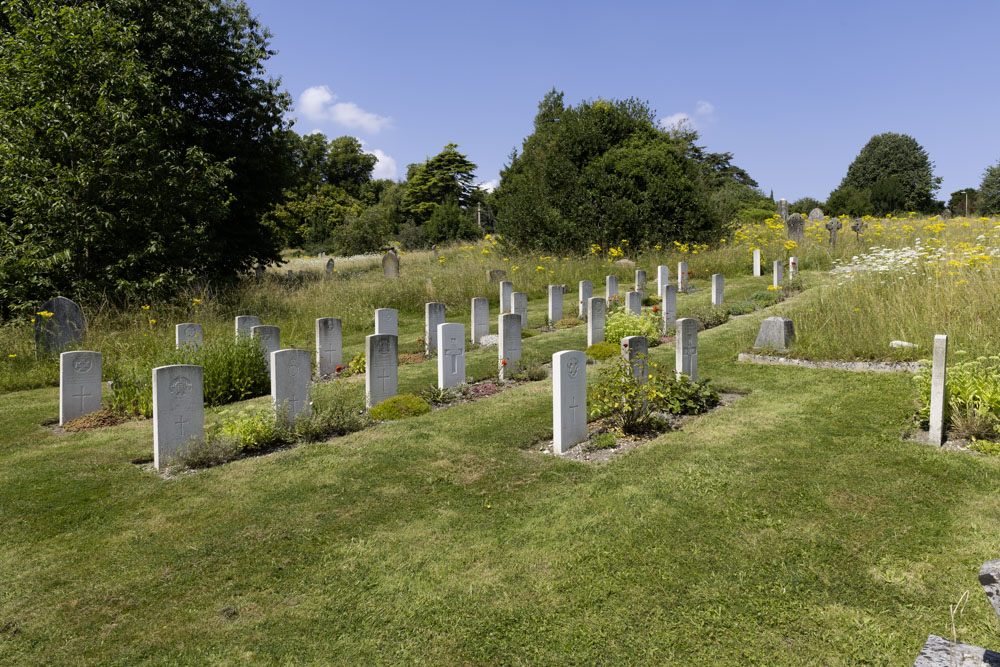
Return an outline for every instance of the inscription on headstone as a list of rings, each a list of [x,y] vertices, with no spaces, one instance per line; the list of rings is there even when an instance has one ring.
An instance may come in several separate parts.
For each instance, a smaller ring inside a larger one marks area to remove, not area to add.
[[[191,323],[175,324],[175,344],[177,349],[184,347],[195,349],[203,346],[203,328],[201,324]]]
[[[515,313],[499,315],[498,323],[499,333],[498,352],[499,376],[500,380],[507,380],[516,371],[521,355],[521,317]]]
[[[203,367],[196,365],[172,365],[153,368],[152,374],[154,449],[154,468],[160,469],[166,466],[176,453],[193,439],[199,440],[204,438],[204,385]]]
[[[606,317],[607,301],[599,297],[591,297],[587,302],[588,307],[587,322],[587,345],[589,346],[599,342],[603,342],[605,338],[604,333]]]
[[[425,329],[424,333],[425,347],[425,355],[430,356],[437,351],[437,328],[439,324],[444,323],[446,312],[446,307],[444,303],[440,302],[430,302],[425,304]]]
[[[697,381],[698,377],[697,348],[698,320],[691,318],[681,318],[676,321],[675,354],[675,370],[678,377],[682,374],[686,375],[692,380]]]
[[[101,409],[102,373],[102,358],[100,352],[90,351],[73,351],[60,353],[59,425],[97,411]]]
[[[298,415],[308,416],[311,411],[310,396],[312,379],[309,350],[284,349],[275,351],[271,355],[271,387],[272,407],[289,422],[293,422]]]
[[[489,300],[484,297],[477,297],[472,299],[471,304],[471,342],[477,345],[483,337],[489,335]]]

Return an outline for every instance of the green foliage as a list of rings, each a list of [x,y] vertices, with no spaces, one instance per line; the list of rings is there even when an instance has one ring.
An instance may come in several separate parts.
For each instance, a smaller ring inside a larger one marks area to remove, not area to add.
[[[521,339],[533,337],[541,334],[541,332],[536,329],[532,329],[522,328],[521,337],[523,338]]]
[[[419,165],[409,165],[406,194],[403,200],[403,210],[419,225],[429,221],[436,207],[447,202],[453,202],[465,208],[470,200],[476,166],[462,153],[458,152],[456,144],[448,143],[439,154]]]
[[[510,375],[510,379],[514,381],[521,382],[545,380],[548,376],[548,372],[544,365],[540,363],[533,363],[522,359],[520,364],[516,371]]]
[[[754,302],[748,300],[748,301],[733,302],[725,304],[725,311],[731,316],[741,315],[751,313],[756,310],[756,306]]]
[[[616,443],[616,439],[613,433],[601,433],[592,437],[589,443],[584,446],[589,451],[594,451],[604,449],[610,449],[615,447]]]
[[[294,440],[295,430],[283,412],[267,408],[254,408],[240,411],[232,415],[223,413],[218,433],[234,442],[241,452],[257,452],[288,444]],[[207,440],[212,440],[213,436],[207,436]]]
[[[429,218],[422,228],[425,244],[437,244],[457,240],[474,240],[479,238],[483,235],[471,217],[462,210],[454,199],[435,205]]]
[[[587,356],[597,361],[602,361],[620,356],[621,354],[619,346],[620,345],[604,341],[593,344],[587,347],[586,352]]]
[[[314,400],[311,413],[308,417],[300,415],[296,418],[294,426],[296,438],[305,442],[321,441],[336,436],[341,436],[356,432],[372,425],[372,420],[364,408],[363,393],[355,391],[345,383],[337,382],[329,392],[324,393],[323,397]]]
[[[413,394],[406,393],[398,395],[384,401],[373,407],[369,411],[370,418],[377,421],[388,421],[404,419],[425,414],[431,411],[431,406],[423,399]]]
[[[1000,161],[995,165],[988,167],[984,172],[983,178],[979,190],[978,207],[981,215],[1000,215]]]
[[[941,178],[933,176],[933,165],[925,149],[910,135],[887,132],[872,137],[851,164],[838,190],[849,187],[870,193],[874,205],[883,206],[898,200],[906,211],[930,212],[934,207],[933,196],[940,186]],[[855,215],[872,212],[866,209],[860,213],[849,211],[836,211]],[[829,205],[833,208],[833,194]],[[893,176],[896,180],[890,181]]]
[[[981,356],[974,360],[966,362],[949,364],[948,368],[947,397],[945,409],[945,425],[961,420],[968,427],[973,426],[973,422],[990,422],[994,426],[1000,423],[1000,355]],[[932,364],[924,360],[922,370],[914,378],[918,391],[918,407],[917,418],[921,426],[926,428],[929,424]]]
[[[965,188],[951,193],[947,206],[951,211],[953,216],[969,217],[978,211],[978,199],[981,191],[974,188]],[[1000,189],[1000,183],[998,183],[998,189]]]
[[[993,456],[1000,456],[1000,443],[993,441],[979,439],[971,441],[968,445],[969,448],[976,451]]]
[[[811,197],[803,197],[789,204],[789,213],[799,213],[806,216],[814,209],[817,208],[824,209],[825,203]]]
[[[695,318],[700,324],[702,329],[709,329],[723,324],[729,320],[730,314],[727,308],[719,308],[709,305],[707,306],[699,307],[685,313],[684,317]]]
[[[452,403],[467,397],[467,393],[460,388],[453,388],[449,387],[443,388],[439,388],[436,384],[432,384],[419,391],[417,395],[422,399],[433,405],[444,405]]]
[[[871,187],[870,193],[873,213],[880,216],[903,211],[906,203],[906,188],[899,175],[890,175],[876,181]]]
[[[748,299],[757,305],[758,308],[764,308],[769,307],[781,302],[783,297],[779,290],[761,290],[751,294]]]
[[[647,311],[638,316],[624,310],[607,315],[605,327],[605,337],[607,341],[618,341],[629,336],[645,336],[649,341],[650,346],[655,346],[659,341],[661,321],[656,314]]]
[[[861,189],[848,185],[842,185],[831,193],[828,200],[826,213],[831,216],[848,215],[856,217],[866,215],[872,212],[871,193],[869,189]]]
[[[342,373],[345,377],[348,376],[358,374],[364,374],[366,369],[366,363],[365,352],[359,353],[349,361],[346,369]]]

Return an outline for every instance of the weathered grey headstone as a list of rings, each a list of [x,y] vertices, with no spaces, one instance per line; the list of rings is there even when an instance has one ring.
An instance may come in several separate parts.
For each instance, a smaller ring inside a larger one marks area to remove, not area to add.
[[[786,351],[795,339],[794,323],[791,319],[783,317],[773,316],[764,319],[761,323],[759,331],[754,344],[754,349],[770,349],[778,351]]]
[[[645,383],[648,379],[648,368],[647,364],[648,344],[648,339],[643,336],[630,336],[622,339],[621,344],[622,356],[628,361],[632,368],[633,377],[640,383]]]
[[[686,292],[688,288],[689,272],[687,262],[678,262],[677,279],[678,292]]]
[[[798,264],[798,258],[792,255],[789,259],[789,276],[790,280],[794,280],[797,278],[799,269]]]
[[[388,399],[397,395],[398,387],[398,336],[386,334],[366,335],[366,407],[371,408]]]
[[[578,315],[579,319],[586,321],[588,316],[587,315],[588,305],[589,299],[593,297],[593,285],[591,281],[584,280],[579,281],[578,292]]]
[[[947,639],[934,635],[930,635],[912,667],[1000,667],[1000,653],[963,643],[954,643]]]
[[[342,323],[340,318],[326,317],[315,319],[315,330],[317,371],[322,377],[336,372],[337,367],[342,365]]]
[[[57,296],[43,304],[34,319],[34,330],[37,355],[57,354],[72,346],[82,343],[86,334],[86,320],[81,307],[68,298]]]
[[[325,266],[325,270],[326,274],[333,274],[335,270],[335,261],[331,258],[327,260]]]
[[[788,217],[786,222],[787,234],[787,238],[800,244],[804,238],[805,219],[800,213],[795,213]]]
[[[506,280],[507,276],[507,271],[500,269],[493,269],[488,271],[488,277],[490,282],[498,282]]]
[[[724,302],[724,274],[712,274],[711,291],[711,304],[716,307],[721,307]]]
[[[560,285],[560,286],[564,295],[568,293],[568,286],[569,285],[565,284]]]
[[[506,380],[515,372],[521,357],[521,317],[515,313],[509,313],[499,315],[498,325],[499,331],[498,352],[499,376],[500,380]]]
[[[625,305],[626,311],[636,315],[641,315],[642,297],[642,293],[637,291],[632,290],[626,293],[626,301]]]
[[[948,336],[935,334],[933,349],[930,407],[928,442],[933,445],[942,445],[945,439],[944,424],[944,416],[946,404],[946,373]]]
[[[762,277],[761,249],[753,249],[753,275],[756,277]]]
[[[516,292],[511,295],[512,309],[512,313],[518,315],[521,320],[521,328],[527,328],[528,321],[528,295],[524,292]]]
[[[777,205],[777,214],[781,217],[783,221],[787,222],[789,217],[788,208],[788,204],[787,200],[782,198],[778,200]]]
[[[830,245],[835,248],[837,239],[838,233],[842,227],[841,221],[837,218],[834,218],[827,222],[825,226],[830,231]]]
[[[657,292],[662,297],[664,287],[669,283],[669,268],[664,265],[659,265],[657,268]]]
[[[201,348],[203,344],[203,328],[201,324],[191,323],[175,324],[175,345],[177,349],[181,349],[182,347],[186,347],[194,349]]]
[[[950,209],[947,208],[946,207],[942,213],[941,218],[946,220],[952,218],[952,213]]]
[[[587,398],[586,353],[573,350],[554,353],[552,359],[553,385],[553,449],[556,454],[562,454],[587,438]]]
[[[772,286],[776,288],[781,287],[783,283],[783,268],[781,260],[775,260],[773,264],[773,281]]]
[[[824,219],[824,212],[818,207],[811,210],[808,216],[809,221],[812,222],[820,221]]]
[[[309,350],[283,349],[271,353],[270,362],[272,370],[270,379],[272,407],[289,422],[293,422],[298,415],[310,416],[311,410],[310,398],[312,379]]]
[[[646,271],[641,269],[635,269],[634,287],[635,291],[644,292],[646,288],[646,283],[647,279],[646,275]]]
[[[100,352],[90,351],[73,351],[60,353],[59,425],[97,411],[101,409],[102,373],[102,358]]]
[[[604,332],[606,317],[607,301],[599,297],[593,297],[588,300],[587,331],[587,343],[588,347],[594,344],[605,340]]]
[[[154,447],[154,468],[160,469],[166,466],[172,457],[192,439],[204,439],[204,380],[203,367],[196,365],[172,365],[153,368],[152,373]]]
[[[259,280],[264,278],[266,272],[266,268],[262,265],[258,264],[254,268],[255,279]]]
[[[294,278],[294,272],[290,269],[286,269],[286,276],[290,278]]]
[[[512,281],[505,281],[500,282],[499,286],[500,294],[500,301],[499,308],[501,314],[511,312],[513,306],[512,302],[513,286]]]
[[[390,250],[383,255],[381,262],[381,264],[384,276],[393,278],[398,277],[400,272],[399,259],[395,253]]]
[[[675,354],[675,371],[678,376],[682,374],[687,375],[693,382],[698,380],[698,320],[691,318],[681,318],[676,321]]]
[[[483,337],[489,335],[489,300],[484,297],[477,297],[472,299],[471,304],[471,341],[477,345]]]
[[[380,308],[375,310],[375,325],[374,334],[388,334],[398,336],[398,310],[390,308]]]
[[[618,295],[618,276],[608,275],[606,278],[606,290],[605,298],[610,304]]]
[[[425,355],[430,356],[437,351],[437,326],[445,322],[446,312],[446,307],[444,303],[440,302],[430,302],[425,304],[425,329],[424,333],[425,343]]]
[[[235,321],[235,334],[236,338],[243,336],[249,337],[253,327],[260,325],[260,319],[256,316],[236,316]]]
[[[438,341],[438,388],[443,389],[457,386],[465,382],[465,337],[464,325],[456,323],[443,323],[438,325],[437,335]]]
[[[1000,615],[1000,560],[992,560],[983,564],[978,576],[979,581],[989,601],[998,615]]]
[[[563,318],[563,307],[564,293],[561,285],[548,285],[548,322],[550,326],[554,325]]]
[[[675,328],[677,308],[677,295],[678,291],[676,285],[667,285],[664,289],[661,299],[662,334],[667,336],[667,331],[671,328]]]
[[[251,337],[257,339],[265,357],[269,372],[270,370],[271,354],[280,349],[280,327],[269,325],[259,325],[251,328]]]

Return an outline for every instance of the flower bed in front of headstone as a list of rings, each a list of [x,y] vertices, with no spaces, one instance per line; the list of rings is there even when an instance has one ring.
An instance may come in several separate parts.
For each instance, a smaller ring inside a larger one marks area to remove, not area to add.
[[[959,439],[967,441],[968,447],[986,453],[1000,453],[1000,392],[1000,356],[992,355],[951,364],[947,368],[947,400],[945,404],[944,423],[949,439]],[[917,387],[918,409],[915,415],[915,422],[920,429],[927,430],[929,426],[932,366],[930,361],[921,361],[922,369],[913,379]],[[961,357],[965,354],[960,350],[956,354]]]

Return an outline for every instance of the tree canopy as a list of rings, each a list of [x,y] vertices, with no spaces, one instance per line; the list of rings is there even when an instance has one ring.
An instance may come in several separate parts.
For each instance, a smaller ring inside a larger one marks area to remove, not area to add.
[[[979,211],[982,215],[1000,215],[1000,160],[998,163],[989,167],[984,171],[984,175],[979,190],[979,195],[977,203]]]
[[[924,212],[933,212],[938,206],[934,200],[934,195],[940,186],[941,178],[933,175],[933,165],[926,151],[912,136],[888,132],[873,136],[850,165],[845,176],[838,189],[853,188],[847,195],[836,195],[837,191],[831,194],[830,202],[870,200],[870,209],[863,212],[883,214],[901,210]],[[834,214],[852,212],[832,206]]]

